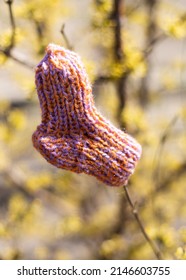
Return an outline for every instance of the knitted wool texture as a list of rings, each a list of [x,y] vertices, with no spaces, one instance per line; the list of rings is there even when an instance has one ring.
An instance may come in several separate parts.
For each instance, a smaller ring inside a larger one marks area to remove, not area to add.
[[[46,49],[46,54],[42,61],[37,65],[36,70],[35,80],[42,113],[42,119],[41,123],[37,128],[32,137],[34,147],[38,150],[47,161],[59,168],[73,171],[77,173],[84,173],[92,175],[103,182],[111,186],[115,186],[126,185],[130,176],[134,171],[135,166],[141,155],[141,146],[131,136],[115,127],[99,114],[94,105],[92,93],[92,89],[85,70],[80,58],[77,54],[62,47],[50,43]]]

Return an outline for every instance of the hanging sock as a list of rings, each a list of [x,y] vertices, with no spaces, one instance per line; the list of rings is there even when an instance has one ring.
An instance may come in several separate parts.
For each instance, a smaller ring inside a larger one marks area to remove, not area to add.
[[[86,72],[80,58],[76,53],[54,44],[49,44],[46,50],[46,55],[36,67],[36,71],[35,80],[42,113],[42,118],[41,123],[33,134],[32,138],[34,146],[48,162],[60,168],[80,173],[85,173],[93,176],[110,186],[117,186],[126,185],[130,176],[134,171],[136,165],[141,155],[141,147],[133,137],[113,126],[110,122],[100,115],[94,105],[91,86]]]

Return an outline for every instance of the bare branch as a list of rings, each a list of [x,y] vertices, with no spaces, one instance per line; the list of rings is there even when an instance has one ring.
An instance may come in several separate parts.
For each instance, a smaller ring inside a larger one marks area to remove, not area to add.
[[[115,60],[119,62],[121,62],[124,56],[123,49],[123,45],[121,33],[122,29],[121,20],[121,9],[122,1],[120,0],[113,0],[113,9],[111,14],[111,18],[114,22],[114,44],[113,48]]]
[[[64,39],[66,46],[69,50],[73,50],[73,48],[69,41],[69,40],[65,32],[65,24],[62,24],[61,30],[60,31]]]
[[[146,241],[148,242],[153,252],[157,259],[162,259],[162,255],[160,251],[153,242],[148,235],[146,231],[138,214],[138,212],[129,194],[128,190],[126,186],[124,186],[125,196],[124,195],[120,201],[119,216],[118,222],[113,231],[109,235],[113,235],[114,231],[116,233],[121,233],[123,229],[124,224],[123,224],[126,220],[126,216],[127,210],[125,205],[125,201],[128,201],[132,210],[132,212]],[[121,0],[113,0],[113,10],[111,15],[111,19],[115,22],[114,29],[114,34],[115,38],[113,47],[115,60],[121,62],[124,57],[124,51],[123,44],[121,36]],[[128,77],[132,71],[132,69],[128,69],[126,73],[125,73],[118,79],[116,81],[118,97],[119,97],[120,105],[118,112],[118,118],[120,125],[122,124],[121,119],[121,114],[125,106],[126,100],[126,84]],[[98,79],[97,78],[97,82],[104,81],[108,80],[109,81],[111,77],[102,77]]]
[[[26,177],[24,173],[19,169],[11,165],[7,170],[3,170],[0,174],[5,181],[11,185],[12,189],[15,189],[20,192],[30,201],[32,201],[41,197],[47,208],[49,204],[50,204],[53,209],[58,213],[62,215],[63,213],[64,215],[65,207],[64,205],[61,209],[62,202],[58,196],[50,191],[46,189],[42,189],[36,194],[29,191],[26,186]]]
[[[178,168],[170,173],[168,177],[167,175],[166,178],[157,186],[155,191],[158,192],[161,190],[166,190],[167,187],[178,178],[184,174],[186,173],[186,162],[183,162]]]
[[[162,258],[162,254],[161,252],[154,243],[149,236],[146,231],[139,216],[138,212],[130,196],[127,186],[123,186],[127,200],[129,203],[132,210],[132,212],[139,226],[144,237],[149,244],[153,251],[157,259],[161,260]]]
[[[166,39],[167,38],[166,34],[162,33],[161,33],[151,41],[147,47],[143,50],[142,51],[142,60],[147,58],[151,53],[155,44],[160,42]],[[117,80],[118,79],[114,76],[110,75],[106,76],[99,76],[95,78],[94,83],[99,84],[105,83],[108,82]],[[127,69],[126,73],[125,71],[125,76],[130,75],[132,71],[131,69]]]
[[[32,70],[34,68],[34,64],[31,64],[31,63],[21,59],[16,56],[8,51],[7,51],[6,47],[5,49],[1,47],[0,48],[0,52],[4,54],[6,57],[11,59],[21,65],[26,67],[27,68]]]
[[[154,164],[153,179],[156,183],[157,188],[158,188],[159,182],[160,165],[161,163],[162,154],[164,146],[171,132],[172,128],[178,119],[178,115],[175,115],[171,120],[170,122],[165,129],[161,137],[160,136],[160,141],[157,149],[156,156],[154,160]]]
[[[10,54],[7,56],[19,64],[26,67],[27,68],[33,70],[35,66],[35,65],[31,63],[21,59],[16,56],[12,54]]]
[[[11,38],[10,43],[6,48],[6,52],[9,53],[10,53],[10,52],[13,48],[15,45],[15,38],[16,26],[14,17],[12,9],[13,0],[5,0],[5,2],[8,6],[10,19],[11,29]]]
[[[167,37],[167,35],[166,34],[162,32],[163,33],[161,33],[151,40],[145,49],[142,51],[144,55],[143,58],[147,58],[151,53],[155,44],[160,42],[166,39]]]
[[[135,2],[135,6],[132,6],[131,8],[127,8],[126,6],[125,16],[127,17],[130,16],[135,12],[136,12],[137,9],[141,6],[141,2],[139,0],[136,4]]]
[[[23,184],[22,178],[19,174],[15,172],[15,169],[12,169],[14,171],[12,172],[10,167],[9,169],[5,170],[3,170],[0,174],[5,181],[13,186],[19,191],[23,194],[24,194],[27,199],[32,200],[34,199],[34,197],[31,193],[27,191],[26,187],[24,185],[25,181]]]
[[[11,36],[9,45],[5,47],[0,46],[0,53],[2,53],[8,58],[10,58],[21,65],[22,65],[28,68],[29,69],[33,69],[34,65],[30,63],[19,58],[12,54],[12,51],[15,46],[15,40],[16,30],[16,26],[13,12],[12,8],[13,0],[6,0],[4,1],[8,6],[10,19],[11,31]]]

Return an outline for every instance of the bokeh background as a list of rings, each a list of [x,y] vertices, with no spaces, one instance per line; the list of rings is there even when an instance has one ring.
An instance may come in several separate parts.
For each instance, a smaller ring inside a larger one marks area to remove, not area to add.
[[[83,174],[77,174],[55,168],[46,162],[33,148],[31,140],[32,133],[40,122],[40,109],[34,82],[34,67],[42,58],[47,44],[53,42],[75,50],[82,58],[92,83],[95,102],[99,111],[116,125],[136,137],[143,147],[143,154],[135,173],[131,178],[128,189],[146,231],[165,259],[186,259],[186,102],[186,0],[141,0],[137,1],[123,0],[27,0],[1,1],[0,6],[0,183],[0,259],[152,259],[156,258],[152,250],[141,231],[133,215],[123,189],[105,186],[94,178]]]

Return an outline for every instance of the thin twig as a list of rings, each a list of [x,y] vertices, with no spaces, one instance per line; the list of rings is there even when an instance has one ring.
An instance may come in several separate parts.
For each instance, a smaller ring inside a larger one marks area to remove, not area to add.
[[[7,58],[10,58],[21,65],[22,65],[28,68],[29,69],[33,69],[34,65],[23,60],[19,58],[13,54],[12,55],[12,51],[15,46],[16,27],[15,20],[12,7],[13,1],[14,0],[5,0],[4,2],[8,5],[9,15],[10,17],[11,33],[10,43],[6,47],[0,46],[0,52],[4,54]]]
[[[126,7],[125,16],[125,17],[129,17],[130,16],[135,12],[136,12],[136,11],[141,5],[141,1],[138,1],[135,6],[131,7],[133,8],[129,8],[127,9]]]
[[[162,42],[164,40],[168,38],[165,33],[161,32],[163,33],[161,33],[151,40],[144,50],[142,51],[143,57],[143,58],[147,58],[151,53],[153,50],[154,45],[156,45],[156,43]]]
[[[8,57],[12,59],[14,61],[23,66],[24,66],[29,69],[33,70],[35,66],[35,65],[31,63],[26,61],[27,60],[23,60],[12,54],[9,54]]]
[[[26,67],[27,68],[32,70],[34,68],[34,64],[31,63],[26,61],[19,58],[2,47],[0,45],[0,52],[4,54],[6,57],[11,59],[21,65]]]
[[[13,0],[7,0],[7,1],[5,0],[5,1],[8,5],[10,18],[10,22],[12,31],[11,36],[11,40],[9,46],[9,50],[10,50],[14,47],[15,43],[15,38],[16,26],[13,13],[12,8]]]
[[[142,61],[145,59],[147,59],[149,55],[150,55],[153,50],[153,46],[157,43],[161,42],[166,39],[169,38],[163,33],[162,33],[157,36],[157,37],[153,39],[145,49],[141,51],[142,55],[141,60]],[[95,78],[94,83],[96,84],[100,84],[108,82],[117,80],[117,78],[111,74],[107,76],[99,76]],[[133,70],[129,68],[125,73],[125,75],[130,75]]]
[[[179,167],[174,170],[169,172],[158,184],[158,185],[154,186],[156,187],[152,189],[149,195],[143,198],[142,199],[140,202],[140,207],[142,207],[148,203],[148,201],[152,199],[153,198],[154,200],[156,196],[160,193],[167,191],[168,187],[169,189],[170,184],[174,183],[177,180],[182,176],[186,174],[186,161],[185,161],[181,163]]]
[[[144,237],[149,244],[153,251],[157,259],[161,260],[162,258],[162,253],[160,251],[151,239],[147,233],[144,227],[140,218],[137,210],[134,203],[133,202],[129,193],[127,186],[123,186],[127,200],[129,203],[132,210],[132,212],[139,226]]]
[[[169,136],[170,136],[171,131],[174,125],[178,119],[180,117],[177,115],[175,115],[171,120],[165,129],[163,133],[160,138],[160,140],[154,160],[154,167],[153,176],[152,174],[153,180],[157,181],[156,182],[156,183],[157,188],[159,184],[160,170],[160,166],[163,153],[163,149]]]
[[[0,172],[0,176],[5,180],[5,182],[10,184],[13,190],[17,189],[16,190],[23,194],[28,200],[30,202],[34,201],[35,199],[42,198],[43,203],[47,208],[50,203],[50,207],[55,210],[55,212],[60,214],[60,215],[64,214],[65,206],[61,207],[62,203],[62,202],[57,194],[46,189],[41,189],[36,193],[35,193],[31,191],[27,188],[27,179],[24,173],[18,168],[16,168],[12,165],[6,170],[2,170],[4,171]]]
[[[64,39],[66,46],[69,50],[73,50],[73,49],[72,45],[71,45],[69,40],[65,32],[65,24],[62,24],[61,30],[60,31]]]
[[[11,36],[9,45],[5,48],[5,51],[8,55],[13,48],[14,48],[15,44],[16,27],[15,21],[12,8],[13,0],[5,0],[5,2],[8,6],[10,19],[11,31]]]

